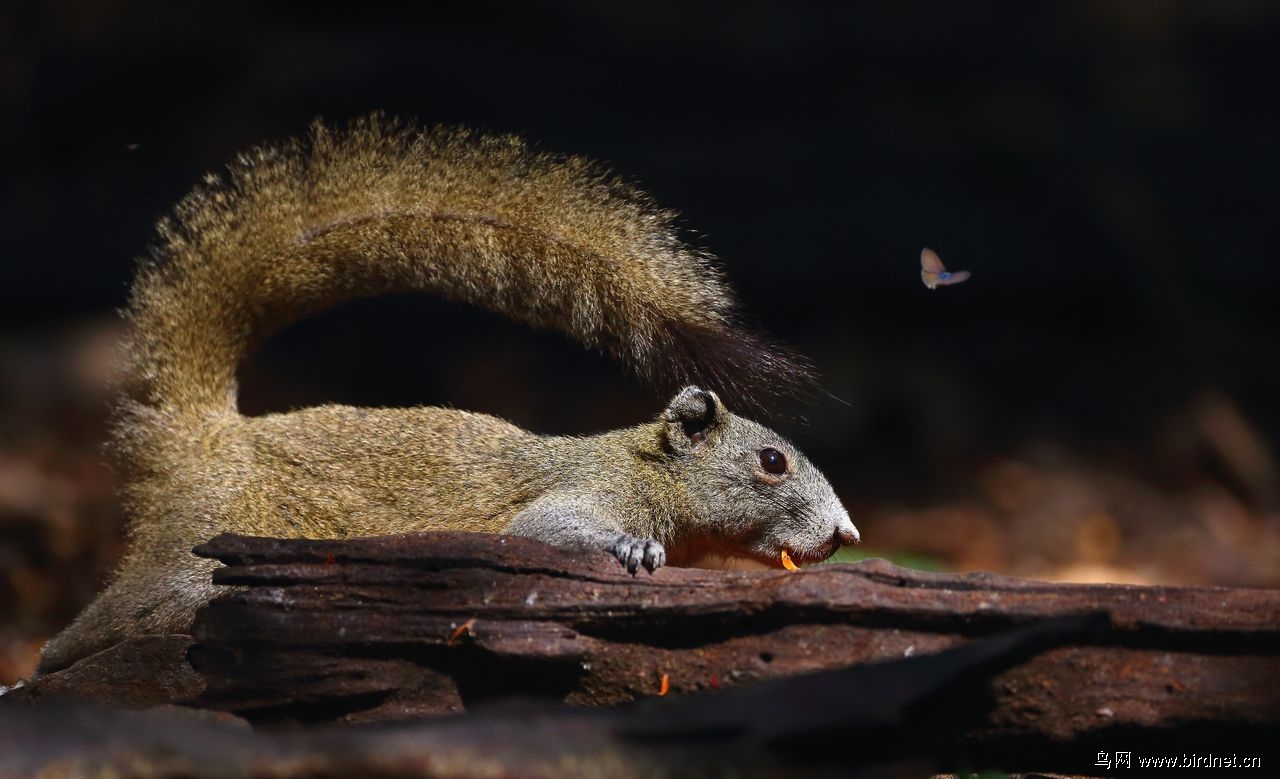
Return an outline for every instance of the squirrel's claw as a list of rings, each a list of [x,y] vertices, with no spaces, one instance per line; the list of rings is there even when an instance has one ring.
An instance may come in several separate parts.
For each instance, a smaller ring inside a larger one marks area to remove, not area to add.
[[[661,543],[652,539],[639,539],[629,535],[621,535],[609,549],[626,568],[629,573],[636,574],[641,566],[652,573],[667,562],[665,550]]]

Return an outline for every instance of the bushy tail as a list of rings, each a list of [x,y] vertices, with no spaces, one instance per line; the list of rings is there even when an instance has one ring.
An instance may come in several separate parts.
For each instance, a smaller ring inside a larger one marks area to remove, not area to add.
[[[133,325],[130,404],[139,412],[208,416],[234,412],[237,365],[265,338],[288,323],[347,299],[391,292],[423,291],[482,307],[536,327],[560,329],[590,348],[606,350],[639,375],[665,387],[687,382],[705,384],[728,396],[759,405],[807,383],[810,374],[791,356],[739,322],[733,298],[711,257],[680,242],[670,212],[659,209],[642,193],[583,159],[535,153],[514,137],[480,137],[463,130],[418,130],[374,115],[338,132],[316,123],[306,141],[253,149],[231,164],[228,182],[212,176],[179,204],[173,217],[160,222],[158,243],[136,281],[127,314]]]

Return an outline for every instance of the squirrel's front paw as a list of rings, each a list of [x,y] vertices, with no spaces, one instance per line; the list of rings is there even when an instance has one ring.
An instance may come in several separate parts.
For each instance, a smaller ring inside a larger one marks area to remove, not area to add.
[[[661,543],[652,539],[641,539],[628,535],[623,535],[618,537],[608,549],[626,568],[629,573],[635,574],[641,565],[652,573],[666,562],[666,553]]]

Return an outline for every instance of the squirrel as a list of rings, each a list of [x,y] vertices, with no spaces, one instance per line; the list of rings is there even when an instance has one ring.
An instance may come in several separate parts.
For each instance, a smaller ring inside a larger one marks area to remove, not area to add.
[[[810,377],[807,366],[743,322],[714,258],[681,243],[669,213],[637,189],[584,159],[531,151],[521,140],[448,129],[425,130],[374,114],[338,131],[316,122],[307,140],[252,149],[230,165],[228,182],[212,174],[158,224],[158,241],[140,265],[127,308],[126,370],[109,446],[123,479],[122,499],[129,522],[129,547],[111,584],[43,649],[38,673],[49,673],[132,635],[187,632],[196,611],[216,594],[210,575],[218,563],[193,556],[191,548],[222,532],[278,537],[334,538],[440,530],[517,534],[559,545],[608,550],[633,574],[710,555],[750,557],[776,567],[784,550],[797,562],[822,560],[860,536],[825,477],[781,435],[729,411],[712,387],[762,406]],[[589,437],[538,436],[493,416],[438,407],[370,408],[328,405],[252,418],[237,412],[237,365],[281,327],[347,299],[418,290],[479,306],[532,326],[560,330],[589,348],[606,350],[636,374],[671,389],[684,385],[654,421]]]

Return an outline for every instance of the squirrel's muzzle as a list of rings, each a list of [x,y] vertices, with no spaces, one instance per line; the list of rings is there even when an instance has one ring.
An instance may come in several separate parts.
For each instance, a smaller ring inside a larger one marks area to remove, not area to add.
[[[860,534],[845,511],[841,509],[833,539],[838,546],[847,546],[860,543]]]

